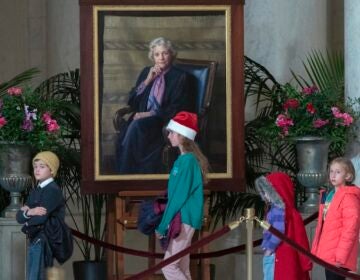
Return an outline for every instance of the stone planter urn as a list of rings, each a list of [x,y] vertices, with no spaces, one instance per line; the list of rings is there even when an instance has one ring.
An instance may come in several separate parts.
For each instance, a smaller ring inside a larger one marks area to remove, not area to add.
[[[297,160],[299,171],[297,174],[297,178],[301,185],[304,186],[306,199],[299,209],[302,213],[309,214],[316,212],[318,209],[319,187],[326,183],[328,179],[327,165],[328,161],[328,152],[330,141],[322,137],[306,136],[295,138],[297,156]]]
[[[1,214],[2,217],[11,218],[15,217],[17,211],[21,208],[20,197],[22,191],[31,186],[32,181],[32,177],[30,176],[31,158],[31,149],[28,145],[24,144],[16,144],[0,142],[0,183],[1,187],[10,192],[10,203]]]

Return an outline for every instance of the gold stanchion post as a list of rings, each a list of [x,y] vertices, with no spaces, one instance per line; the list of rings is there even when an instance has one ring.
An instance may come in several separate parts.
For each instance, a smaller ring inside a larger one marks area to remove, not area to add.
[[[246,228],[247,234],[246,243],[246,247],[247,267],[247,280],[252,280],[253,264],[253,229],[254,225],[255,209],[253,208],[246,208],[245,210]]]

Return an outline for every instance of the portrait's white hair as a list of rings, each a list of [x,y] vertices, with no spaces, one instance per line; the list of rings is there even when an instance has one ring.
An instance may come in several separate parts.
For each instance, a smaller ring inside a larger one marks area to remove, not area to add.
[[[163,46],[170,52],[172,59],[173,60],[174,60],[177,54],[177,53],[172,44],[171,41],[163,37],[159,37],[152,40],[149,45],[149,51],[148,56],[151,61],[154,61],[154,48],[157,46]]]

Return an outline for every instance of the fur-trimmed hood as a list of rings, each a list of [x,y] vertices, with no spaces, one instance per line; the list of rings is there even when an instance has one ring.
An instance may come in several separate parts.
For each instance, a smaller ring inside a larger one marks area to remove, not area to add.
[[[275,205],[279,208],[285,209],[285,206],[284,200],[281,196],[277,190],[282,188],[284,184],[280,182],[286,180],[285,178],[286,174],[282,173],[278,172],[280,173],[271,173],[270,175],[266,176],[262,176],[256,179],[255,184],[257,190],[261,196],[264,201]]]

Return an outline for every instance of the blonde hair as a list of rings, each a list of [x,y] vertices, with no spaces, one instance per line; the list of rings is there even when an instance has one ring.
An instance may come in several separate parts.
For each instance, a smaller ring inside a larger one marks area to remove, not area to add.
[[[207,175],[209,172],[209,163],[206,157],[202,152],[199,147],[194,141],[187,138],[179,134],[181,136],[182,140],[182,147],[184,152],[192,152],[195,156],[199,163],[201,170],[204,184],[208,183],[209,179],[208,181]]]
[[[329,171],[331,166],[334,164],[340,164],[344,169],[347,174],[350,175],[350,180],[345,182],[351,184],[354,180],[356,176],[355,168],[354,167],[351,161],[351,160],[348,159],[343,157],[337,157],[332,160],[329,165]]]

